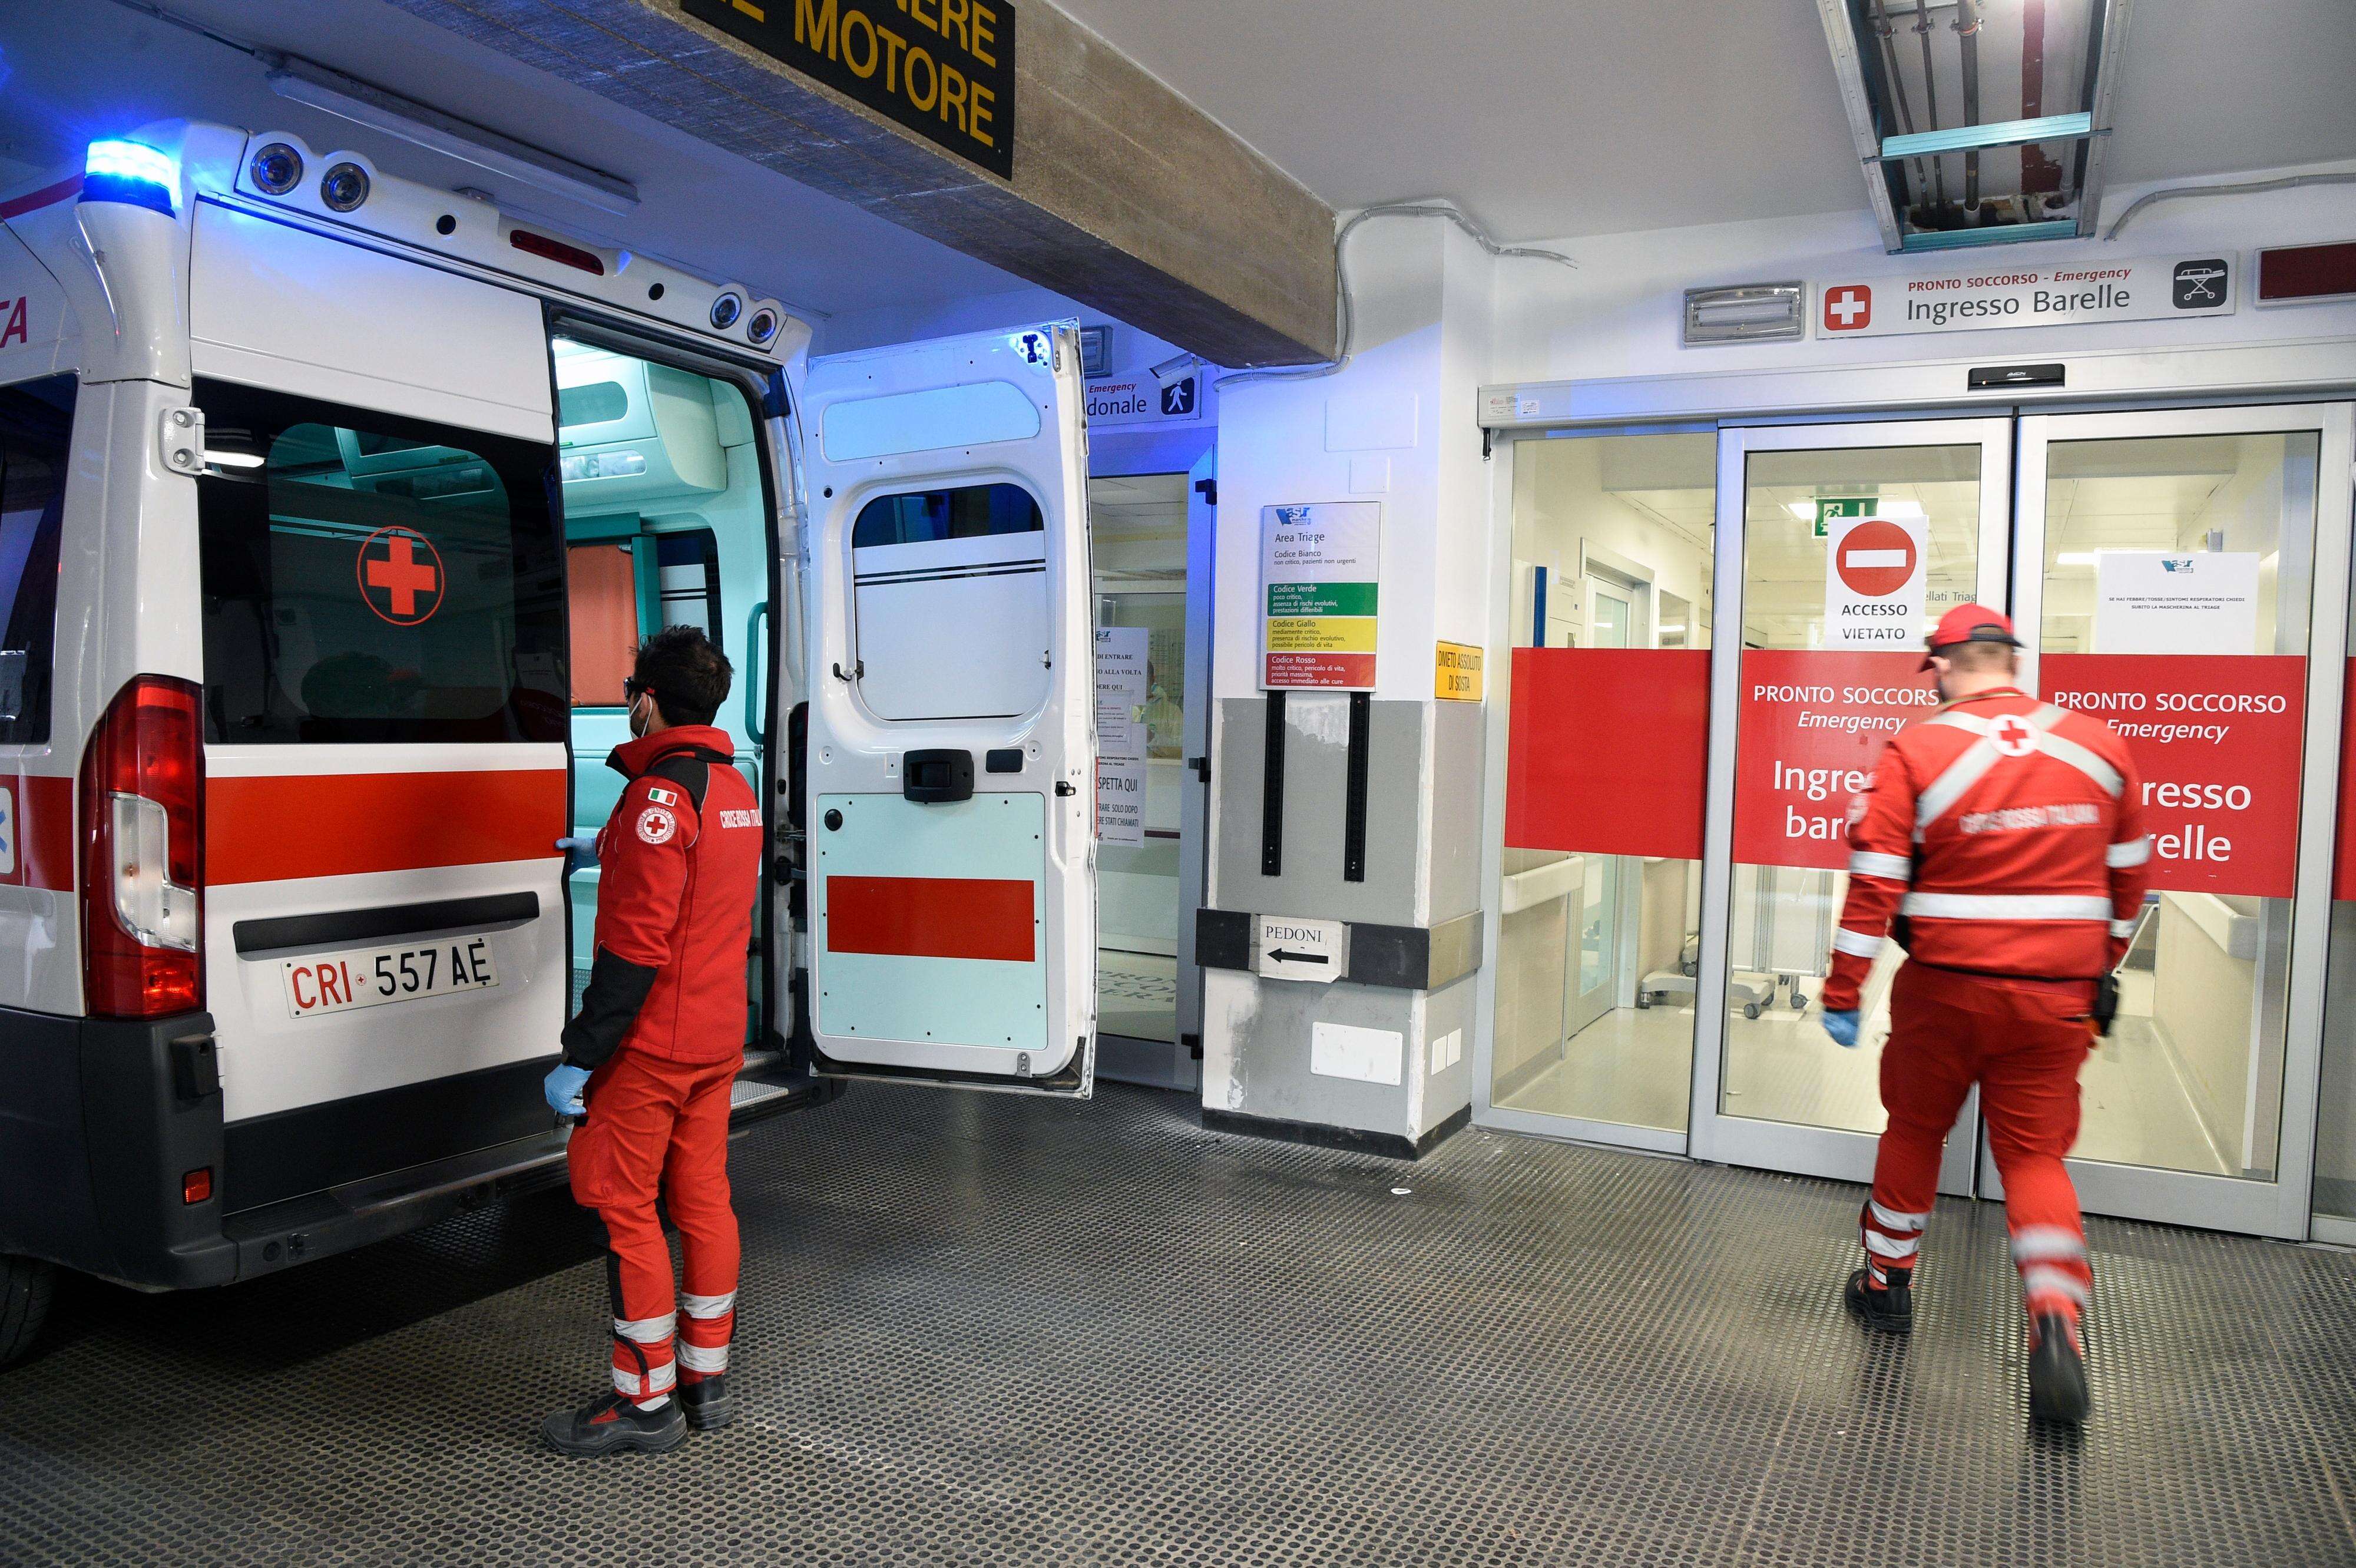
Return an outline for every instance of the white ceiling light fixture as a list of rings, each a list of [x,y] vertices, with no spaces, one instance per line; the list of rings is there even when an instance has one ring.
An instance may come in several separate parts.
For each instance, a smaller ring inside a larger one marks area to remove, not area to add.
[[[1688,346],[1795,339],[1804,336],[1805,285],[1792,282],[1694,289],[1684,292],[1684,342]]]
[[[277,95],[466,163],[531,188],[617,215],[629,215],[640,203],[636,187],[627,181],[486,129],[298,57],[279,56],[266,80]]]

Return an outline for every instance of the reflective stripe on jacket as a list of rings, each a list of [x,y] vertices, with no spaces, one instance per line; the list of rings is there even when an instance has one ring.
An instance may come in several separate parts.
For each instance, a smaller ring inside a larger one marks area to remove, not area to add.
[[[1897,918],[1910,956],[1940,967],[2008,978],[2090,981],[2123,958],[2148,883],[2151,845],[2143,830],[2139,784],[2126,743],[2100,719],[2062,709],[2006,686],[1958,701],[1891,737],[1851,811],[1849,882],[1822,1004],[1829,1011],[1854,1009],[1864,977]]]

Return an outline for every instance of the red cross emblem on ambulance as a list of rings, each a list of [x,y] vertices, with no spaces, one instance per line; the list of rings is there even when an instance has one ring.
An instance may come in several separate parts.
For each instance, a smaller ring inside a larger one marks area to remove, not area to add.
[[[1829,332],[1855,331],[1866,328],[1871,320],[1871,289],[1866,285],[1840,285],[1827,290],[1825,296],[1823,313],[1823,328]]]
[[[374,614],[395,626],[417,625],[428,619],[440,608],[446,579],[437,551],[423,536],[406,527],[391,526],[379,530],[363,542],[359,553],[358,578],[363,599]]]

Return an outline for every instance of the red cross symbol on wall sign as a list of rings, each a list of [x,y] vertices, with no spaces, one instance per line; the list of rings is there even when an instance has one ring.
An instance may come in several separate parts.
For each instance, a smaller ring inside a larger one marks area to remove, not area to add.
[[[358,575],[364,601],[378,617],[394,625],[415,625],[429,619],[441,607],[445,578],[438,553],[428,540],[410,529],[395,526],[379,530],[362,543],[359,555]]]
[[[1826,330],[1833,332],[1859,330],[1869,325],[1871,318],[1871,291],[1869,285],[1842,285],[1826,290],[1824,298],[1823,324]]]

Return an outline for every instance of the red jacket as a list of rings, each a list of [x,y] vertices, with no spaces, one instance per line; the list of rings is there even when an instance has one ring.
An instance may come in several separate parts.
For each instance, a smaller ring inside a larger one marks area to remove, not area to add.
[[[669,728],[616,748],[607,763],[630,779],[596,843],[600,872],[594,964],[579,1013],[563,1031],[564,1061],[594,1069],[623,1047],[675,1061],[710,1064],[741,1054],[747,1028],[747,962],[765,845],[757,798],[734,763],[730,738],[716,727],[691,725]]]
[[[1912,959],[1940,968],[2014,979],[2093,980],[2122,959],[2148,884],[2151,846],[2142,826],[2141,789],[2126,743],[2105,724],[2004,687],[1960,700],[1891,736],[1852,811],[1848,889],[1821,1004],[1828,1012],[1856,1009],[1862,983],[1896,916],[1901,942]]]

